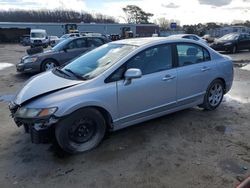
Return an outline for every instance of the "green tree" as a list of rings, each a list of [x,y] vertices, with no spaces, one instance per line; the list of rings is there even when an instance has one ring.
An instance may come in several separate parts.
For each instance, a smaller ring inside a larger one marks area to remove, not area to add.
[[[149,19],[154,15],[150,13],[148,13],[144,11],[139,7],[135,5],[127,5],[127,6],[123,8],[124,14],[125,12],[126,17],[125,19],[127,23],[143,24],[148,23],[149,23]]]

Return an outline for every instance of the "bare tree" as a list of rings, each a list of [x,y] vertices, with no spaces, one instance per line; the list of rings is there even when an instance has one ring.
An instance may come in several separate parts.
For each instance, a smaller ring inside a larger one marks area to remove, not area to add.
[[[159,18],[155,20],[155,24],[159,25],[160,29],[163,31],[168,29],[170,22],[169,20],[163,17],[162,17],[160,18]]]
[[[2,10],[1,12],[0,10],[0,22],[54,22],[77,23],[81,22],[88,23],[94,22],[99,23],[116,23],[116,21],[113,17],[101,14],[94,15],[84,12],[82,12],[82,13],[70,10],[33,10],[29,11],[23,10],[12,10],[6,11]]]

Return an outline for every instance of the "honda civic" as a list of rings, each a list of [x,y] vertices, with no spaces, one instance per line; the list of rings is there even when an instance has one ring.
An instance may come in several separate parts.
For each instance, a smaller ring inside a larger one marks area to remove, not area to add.
[[[35,143],[46,143],[55,139],[62,149],[70,153],[83,152],[95,148],[102,140],[107,131],[114,131],[174,112],[196,106],[209,110],[214,110],[219,106],[224,96],[231,88],[233,80],[233,65],[229,57],[223,56],[204,44],[186,39],[151,38],[126,39],[105,44],[77,58],[62,68],[56,68],[31,78],[17,94],[15,98],[9,105],[12,116],[18,127],[23,125],[27,133],[31,134],[31,140]]]

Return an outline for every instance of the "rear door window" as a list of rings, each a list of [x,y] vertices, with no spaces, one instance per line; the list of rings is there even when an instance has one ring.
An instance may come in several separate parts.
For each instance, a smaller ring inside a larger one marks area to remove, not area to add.
[[[204,48],[198,45],[194,44],[178,44],[176,45],[177,49],[178,58],[179,66],[185,66],[199,63],[211,60],[209,52]]]

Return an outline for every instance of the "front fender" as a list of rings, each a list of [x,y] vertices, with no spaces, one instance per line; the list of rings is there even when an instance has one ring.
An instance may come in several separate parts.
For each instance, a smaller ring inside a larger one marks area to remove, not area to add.
[[[87,101],[89,102],[76,103],[72,103],[68,106],[65,108],[58,109],[58,110],[55,114],[55,116],[59,117],[66,116],[72,113],[77,110],[88,107],[96,107],[101,108],[107,111],[110,115],[113,120],[116,119],[117,114],[116,113],[111,107],[99,101]]]

